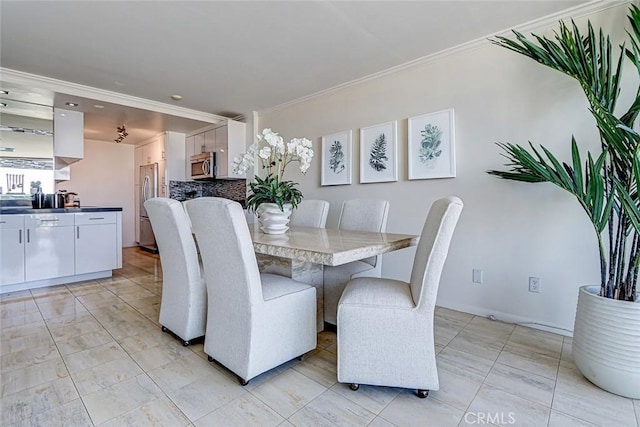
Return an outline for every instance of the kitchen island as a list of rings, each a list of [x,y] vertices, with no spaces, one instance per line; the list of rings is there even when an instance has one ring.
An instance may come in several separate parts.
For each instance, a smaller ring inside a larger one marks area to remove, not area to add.
[[[20,290],[108,277],[112,276],[112,269],[122,268],[122,208],[110,207],[97,207],[37,209],[3,206],[0,212],[0,293],[11,292]]]

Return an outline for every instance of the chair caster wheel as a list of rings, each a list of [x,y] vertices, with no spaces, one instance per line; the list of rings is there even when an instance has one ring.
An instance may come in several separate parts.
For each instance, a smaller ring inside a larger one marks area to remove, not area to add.
[[[184,341],[183,340],[182,345],[185,347],[189,346],[191,343],[191,341],[186,340],[188,341]]]
[[[209,356],[207,357],[208,361],[209,362],[213,362],[215,361],[213,357]]]
[[[349,383],[349,388],[354,391],[357,391],[359,388],[359,384],[351,383],[350,385]]]
[[[416,393],[419,398],[423,399],[427,397],[429,393],[429,390],[419,390],[421,389],[417,390],[417,393]]]
[[[248,381],[247,381],[238,376],[238,380],[241,386],[245,386],[250,382]]]
[[[169,331],[166,327],[162,326],[162,332],[167,333]]]

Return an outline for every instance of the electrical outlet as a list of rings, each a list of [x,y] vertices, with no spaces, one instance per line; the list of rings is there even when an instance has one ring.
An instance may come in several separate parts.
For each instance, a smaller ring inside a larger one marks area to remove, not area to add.
[[[529,277],[529,292],[538,293],[540,292],[541,284],[541,279],[538,277]]]
[[[482,284],[483,282],[483,270],[479,269],[473,269],[472,272],[472,281],[473,283]]]

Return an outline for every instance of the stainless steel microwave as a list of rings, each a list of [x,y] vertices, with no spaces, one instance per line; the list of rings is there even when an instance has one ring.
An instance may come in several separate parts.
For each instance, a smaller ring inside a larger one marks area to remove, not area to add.
[[[215,152],[207,152],[191,156],[190,163],[191,166],[190,171],[190,176],[192,180],[205,179],[214,179],[216,174],[216,159]]]

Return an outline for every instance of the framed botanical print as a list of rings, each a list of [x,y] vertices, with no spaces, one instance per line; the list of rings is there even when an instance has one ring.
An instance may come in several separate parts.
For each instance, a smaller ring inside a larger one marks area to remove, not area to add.
[[[352,131],[346,131],[325,136],[322,137],[321,150],[322,150],[321,159],[321,186],[338,185],[348,185],[352,183]]]
[[[454,137],[455,126],[453,108],[441,111],[408,118],[408,178],[411,180],[416,179],[447,178],[456,177]]]
[[[360,183],[366,183],[397,181],[397,121],[375,125],[360,129]]]

